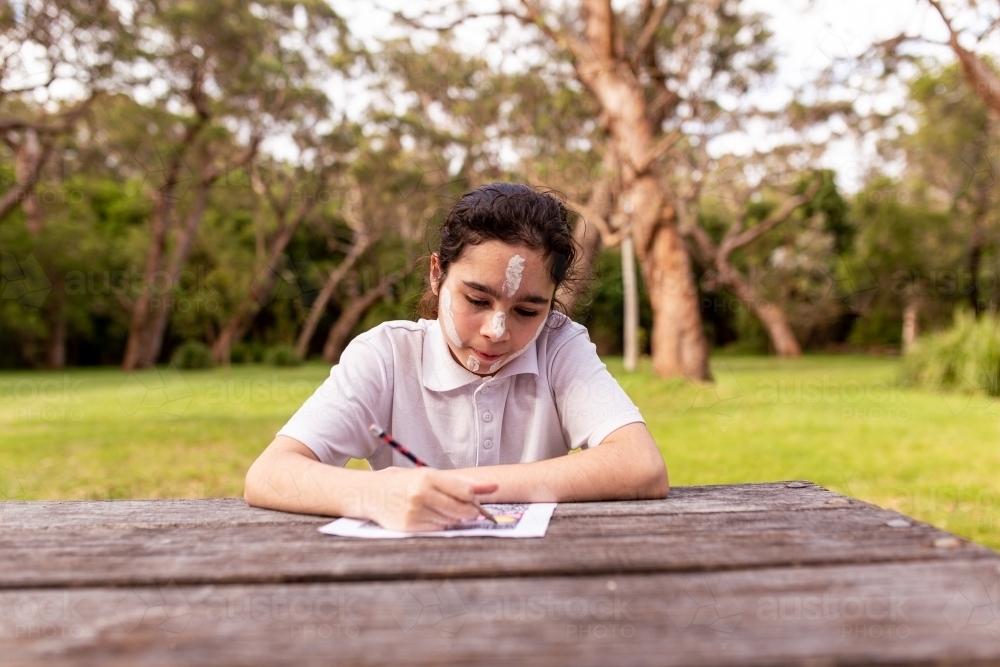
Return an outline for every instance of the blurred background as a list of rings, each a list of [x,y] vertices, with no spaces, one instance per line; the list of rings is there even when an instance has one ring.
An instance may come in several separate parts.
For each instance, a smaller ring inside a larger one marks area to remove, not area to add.
[[[4,499],[240,496],[244,470],[323,379],[353,336],[385,320],[414,318],[438,224],[461,193],[493,180],[518,181],[553,190],[575,211],[574,228],[594,283],[559,295],[648,420],[676,485],[806,478],[999,547],[1000,346],[997,175],[1000,153],[999,9],[969,0],[806,1],[702,0],[436,2],[16,0],[0,4],[0,496]]]

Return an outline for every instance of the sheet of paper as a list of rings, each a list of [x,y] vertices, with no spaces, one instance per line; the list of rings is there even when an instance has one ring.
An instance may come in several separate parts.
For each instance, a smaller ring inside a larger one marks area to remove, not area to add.
[[[486,504],[482,506],[498,520],[496,525],[481,515],[474,520],[461,522],[444,530],[425,532],[403,532],[384,529],[373,521],[347,518],[340,518],[318,529],[322,533],[340,536],[370,538],[441,537],[475,536],[516,538],[543,537],[557,503],[532,503],[528,504]]]

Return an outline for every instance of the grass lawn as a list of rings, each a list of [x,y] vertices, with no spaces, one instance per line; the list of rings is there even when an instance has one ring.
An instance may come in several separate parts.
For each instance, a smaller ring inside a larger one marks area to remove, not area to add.
[[[645,359],[638,373],[624,374],[620,358],[607,358],[608,366],[639,406],[663,452],[673,486],[802,479],[908,514],[1000,550],[1000,402],[978,397],[932,394],[895,388],[897,360],[857,356],[807,356],[798,360],[717,356],[712,363],[717,385],[700,387],[656,379]],[[129,375],[112,368],[0,373],[0,499],[55,499],[213,497],[241,495],[244,472],[282,424],[329,374],[327,365],[312,363],[291,370],[252,365],[205,371],[152,370]]]

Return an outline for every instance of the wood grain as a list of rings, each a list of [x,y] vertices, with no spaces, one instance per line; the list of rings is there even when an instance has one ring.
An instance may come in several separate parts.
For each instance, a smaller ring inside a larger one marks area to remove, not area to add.
[[[618,516],[555,516],[544,539],[451,538],[445,543],[435,538],[411,538],[391,541],[333,537],[316,532],[324,520],[216,525],[186,525],[165,527],[91,526],[5,531],[0,546],[0,588],[59,586],[128,586],[140,581],[192,584],[300,581],[348,581],[499,576],[579,575],[585,573],[660,572],[918,560],[940,560],[996,557],[995,552],[960,538],[954,548],[936,548],[934,540],[951,535],[929,525],[911,520],[909,527],[893,528],[887,523],[904,518],[899,513],[870,506],[849,506],[841,508],[693,514],[626,514]]]
[[[966,560],[662,574],[380,582],[212,586],[139,586],[124,589],[24,590],[0,592],[0,649],[5,665],[333,665],[568,664],[579,665],[1000,665],[1000,595],[1000,558]]]
[[[87,526],[121,527],[224,526],[325,522],[322,518],[249,507],[241,498],[190,500],[9,501],[0,503],[0,526],[3,530],[44,529]],[[831,500],[857,506],[868,504],[845,497],[809,482],[802,488],[788,488],[789,482],[754,484],[673,487],[667,499],[655,501],[592,502],[560,504],[556,511],[556,517],[705,513],[806,509],[837,509],[843,506],[831,504]]]

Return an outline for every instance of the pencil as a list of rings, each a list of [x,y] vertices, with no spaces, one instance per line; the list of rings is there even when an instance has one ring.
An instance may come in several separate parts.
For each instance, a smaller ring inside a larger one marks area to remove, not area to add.
[[[370,432],[377,437],[394,448],[414,463],[418,467],[430,467],[423,461],[402,444],[397,441],[383,429],[375,424],[371,424],[369,428]],[[476,501],[472,503],[483,516],[495,524],[497,524],[496,518]]]

